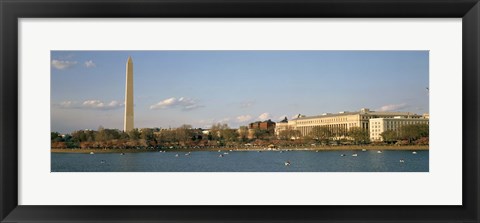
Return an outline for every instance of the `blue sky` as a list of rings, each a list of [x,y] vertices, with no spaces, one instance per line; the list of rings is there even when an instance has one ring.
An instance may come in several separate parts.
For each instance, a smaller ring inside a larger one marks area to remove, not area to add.
[[[297,114],[316,115],[327,112],[350,111],[357,111],[361,108],[389,111],[408,111],[420,114],[428,112],[429,55],[427,51],[51,51],[51,130],[69,134],[72,130],[85,129],[97,129],[99,126],[122,129],[124,108],[123,104],[125,93],[125,66],[128,56],[132,56],[134,67],[134,110],[135,128],[154,127],[166,128],[189,124],[195,127],[207,128],[214,123],[227,123],[231,127],[237,127],[253,121],[271,119],[276,122],[286,115],[289,119]]]

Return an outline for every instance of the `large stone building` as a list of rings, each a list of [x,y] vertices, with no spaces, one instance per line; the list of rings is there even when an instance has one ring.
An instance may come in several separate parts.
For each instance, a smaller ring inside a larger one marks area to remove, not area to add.
[[[281,121],[276,123],[275,128],[275,133],[277,136],[280,132],[288,129],[288,120],[286,117]]]
[[[275,133],[278,135],[282,130],[291,129],[300,131],[301,135],[304,136],[308,135],[313,128],[317,126],[327,126],[333,134],[335,138],[339,139],[346,137],[346,133],[353,127],[359,127],[369,132],[369,120],[376,118],[392,118],[399,116],[411,119],[418,119],[423,118],[423,116],[408,112],[392,112],[372,111],[366,108],[362,108],[360,111],[352,112],[343,111],[338,113],[326,113],[316,116],[301,116],[291,120],[290,119],[287,123],[283,122],[276,123]]]
[[[425,115],[421,118],[413,118],[403,117],[399,116],[391,118],[374,118],[369,120],[370,129],[369,133],[371,142],[372,141],[383,141],[383,139],[381,135],[380,134],[388,130],[398,131],[401,126],[416,124],[427,124],[428,126],[429,122],[428,115],[423,114]]]

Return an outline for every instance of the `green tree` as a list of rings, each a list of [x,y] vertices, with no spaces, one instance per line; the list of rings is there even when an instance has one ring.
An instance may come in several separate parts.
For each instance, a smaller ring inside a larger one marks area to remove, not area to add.
[[[176,138],[177,138],[179,142],[187,143],[191,140],[194,135],[194,133],[191,125],[187,125],[185,124],[179,127],[180,128],[175,129]]]
[[[362,143],[367,143],[369,139],[369,135],[368,131],[363,129],[359,127],[351,127],[348,132],[348,136],[353,140],[355,144]]]
[[[142,128],[140,131],[140,138],[146,140],[146,141],[150,141],[154,140],[154,136],[153,129],[147,128]]]
[[[387,130],[381,133],[380,134],[384,142],[385,142],[389,143],[394,142],[398,140],[398,132],[393,130]]]
[[[85,130],[84,132],[86,136],[86,141],[93,142],[95,141],[95,136],[96,132],[92,130]]]
[[[297,139],[298,138],[301,136],[301,132],[290,127],[288,127],[284,130],[279,132],[279,135],[278,135],[280,139],[285,140]]]
[[[221,132],[222,138],[227,142],[233,142],[237,141],[237,140],[239,136],[238,132],[234,129],[223,129]]]
[[[238,133],[241,141],[243,142],[247,141],[248,137],[248,127],[246,126],[240,126],[239,129]]]
[[[218,124],[213,124],[211,128],[210,127],[210,132],[212,140],[219,140],[223,138],[222,133],[223,130],[229,129],[228,125],[224,123],[225,124],[220,123],[216,123]]]
[[[423,137],[429,137],[429,126],[426,124],[414,124],[410,125],[406,125],[402,126],[399,130],[401,139],[408,140],[410,144],[413,141]]]
[[[332,137],[332,133],[328,127],[326,126],[316,126],[314,127],[313,127],[309,134],[312,138],[321,142],[323,141],[327,141]]]
[[[121,137],[121,132],[119,130],[115,129],[104,129],[105,133],[105,139],[108,140],[113,140],[120,139]]]
[[[91,142],[95,141],[95,131],[89,130],[78,130],[80,131],[75,131],[71,134],[72,136],[72,141],[77,142],[87,142],[85,141]]]
[[[130,139],[129,138],[129,137],[128,133],[121,131],[123,132],[119,132],[119,139],[126,140]]]
[[[162,131],[161,129],[156,139],[161,143],[174,143],[178,142],[178,140],[174,131],[175,130],[169,129],[163,129]]]
[[[268,130],[260,129],[254,129],[253,135],[255,139],[266,140],[268,140],[271,135],[269,131]]]
[[[61,135],[59,134],[61,133],[55,132],[51,132],[51,142],[59,142],[63,141],[63,139]]]
[[[221,124],[219,123],[215,124],[213,124],[210,129],[209,132],[209,140],[219,140],[220,138],[220,136]]]
[[[140,133],[138,129],[136,128],[132,130],[127,132],[128,136],[129,134],[129,139],[132,140],[136,140],[140,139]]]
[[[95,135],[95,141],[98,142],[104,141],[107,140],[105,129],[104,130],[103,126],[99,126],[99,127]]]

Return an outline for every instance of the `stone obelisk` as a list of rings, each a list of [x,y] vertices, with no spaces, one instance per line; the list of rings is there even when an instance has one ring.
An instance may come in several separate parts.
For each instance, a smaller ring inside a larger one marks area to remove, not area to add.
[[[134,122],[133,97],[133,65],[131,57],[129,57],[126,64],[126,77],[125,98],[125,105],[124,126],[124,131],[127,132],[133,130],[134,126]]]

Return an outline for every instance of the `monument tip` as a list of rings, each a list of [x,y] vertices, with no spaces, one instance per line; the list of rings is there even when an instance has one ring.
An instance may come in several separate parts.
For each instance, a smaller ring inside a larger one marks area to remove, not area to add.
[[[129,55],[127,62],[131,63],[132,61],[131,55],[130,57]]]

